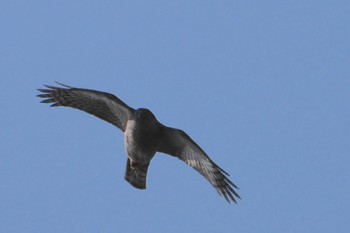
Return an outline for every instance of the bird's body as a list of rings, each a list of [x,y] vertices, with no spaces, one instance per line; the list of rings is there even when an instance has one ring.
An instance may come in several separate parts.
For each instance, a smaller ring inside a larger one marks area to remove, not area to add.
[[[124,134],[125,142],[126,149],[128,153],[128,157],[133,161],[138,162],[144,162],[148,161],[153,158],[156,152],[157,144],[156,138],[159,130],[158,124],[148,124],[146,120],[141,117],[137,116],[136,115],[135,119],[128,120]],[[143,140],[147,138],[150,140]]]
[[[136,113],[132,119],[128,120],[124,134],[124,140],[126,149],[128,156],[127,166],[126,170],[125,179],[135,187],[141,189],[146,189],[146,180],[147,170],[150,162],[157,152],[156,148],[158,143],[156,139],[159,132],[158,124],[150,124],[150,122],[158,122],[154,116],[149,110],[145,109],[137,109]],[[148,114],[149,119],[148,120],[146,114]],[[146,138],[151,140],[143,140]]]
[[[61,84],[64,88],[49,86],[45,86],[49,89],[38,89],[43,93],[37,96],[44,98],[43,103],[54,103],[50,106],[66,106],[82,110],[98,117],[116,126],[124,132],[124,141],[128,157],[126,167],[125,178],[130,184],[139,189],[146,189],[147,172],[151,161],[157,152],[165,153],[180,159],[195,169],[201,174],[213,185],[220,195],[223,195],[228,202],[232,200],[236,202],[235,197],[241,198],[233,188],[239,188],[228,179],[228,174],[212,161],[209,157],[186,133],[181,130],[165,126],[159,122],[151,111],[145,108],[133,109],[112,94],[87,89],[75,88]]]

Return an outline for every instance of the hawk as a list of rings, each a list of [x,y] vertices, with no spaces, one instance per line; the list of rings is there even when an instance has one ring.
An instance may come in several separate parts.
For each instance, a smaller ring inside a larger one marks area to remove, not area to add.
[[[64,106],[81,110],[93,115],[114,125],[124,132],[124,141],[128,157],[126,167],[125,180],[137,189],[146,189],[146,181],[148,168],[151,161],[157,152],[164,153],[178,158],[196,170],[207,179],[222,196],[230,203],[231,200],[237,203],[236,198],[240,198],[235,189],[239,188],[227,177],[230,175],[217,165],[184,131],[166,126],[160,123],[152,112],[145,108],[133,109],[117,97],[108,93],[88,89],[76,88],[59,83],[60,87],[45,85],[46,89],[37,89],[42,93],[37,96],[45,99],[40,103],[52,103],[51,107]]]

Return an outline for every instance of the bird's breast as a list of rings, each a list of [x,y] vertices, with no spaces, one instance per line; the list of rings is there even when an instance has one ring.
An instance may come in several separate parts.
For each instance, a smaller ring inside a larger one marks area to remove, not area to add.
[[[152,157],[156,152],[156,145],[154,141],[154,135],[152,135],[152,131],[143,125],[142,122],[138,122],[134,120],[130,120],[127,122],[126,129],[124,134],[125,146],[129,157],[134,160],[139,160],[145,157]]]

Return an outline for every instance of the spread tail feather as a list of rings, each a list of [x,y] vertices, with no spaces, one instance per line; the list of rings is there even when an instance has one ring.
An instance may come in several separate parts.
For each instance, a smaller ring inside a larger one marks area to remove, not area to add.
[[[130,184],[136,188],[141,189],[146,189],[147,170],[148,170],[149,163],[145,164],[131,162],[129,158],[128,158],[126,167],[125,180],[129,182]]]

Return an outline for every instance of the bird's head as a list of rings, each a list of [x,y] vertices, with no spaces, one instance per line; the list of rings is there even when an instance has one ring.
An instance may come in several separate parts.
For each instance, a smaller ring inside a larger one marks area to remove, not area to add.
[[[151,122],[156,121],[156,117],[155,116],[149,109],[144,108],[140,108],[135,111],[135,115],[137,119],[149,121]]]

